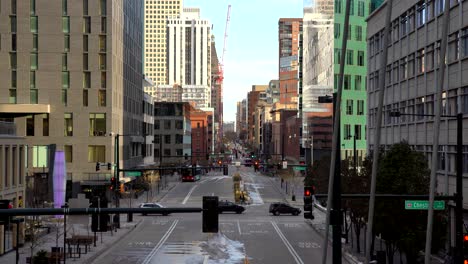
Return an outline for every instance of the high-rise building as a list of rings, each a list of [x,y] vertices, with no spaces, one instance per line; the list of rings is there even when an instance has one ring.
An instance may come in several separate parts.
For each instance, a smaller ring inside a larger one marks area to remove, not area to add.
[[[265,92],[268,87],[268,85],[252,85],[252,90],[248,93],[247,100],[247,131],[248,141],[253,144],[254,141],[256,141],[255,136],[255,123],[254,118],[255,120],[255,115],[256,107],[259,101],[266,101],[266,94]]]
[[[367,65],[367,41],[366,37],[367,27],[366,19],[369,13],[369,6],[370,0],[363,0],[351,1],[347,45],[346,54],[341,54],[346,0],[335,1],[334,26],[334,83],[335,91],[338,87],[339,73],[341,56],[345,56],[345,67],[343,87],[341,101],[341,146],[342,151],[341,155],[342,159],[354,156],[353,152],[355,147],[358,156],[357,160],[359,164],[363,159],[366,154],[366,134],[367,98],[366,87]],[[356,141],[356,146],[353,145]]]
[[[145,30],[144,34],[145,40],[145,74],[151,78],[156,85],[163,84],[168,84],[169,82],[167,74],[167,34],[167,20],[169,16],[177,16],[182,12],[183,0],[161,1],[145,0]]]
[[[105,165],[96,172],[96,163],[114,163],[115,139],[110,133],[132,136],[121,136],[118,150],[120,154],[121,168],[129,168],[139,164],[144,160],[141,151],[144,140],[142,136],[143,115],[142,111],[143,95],[143,1],[72,1],[25,1],[14,0],[3,2],[0,11],[0,25],[3,29],[0,51],[0,64],[0,76],[4,81],[0,90],[0,118],[15,119],[18,135],[25,136],[25,140],[31,154],[28,176],[32,176],[49,168],[47,157],[50,144],[55,144],[57,150],[65,152],[65,158],[68,183],[74,194],[85,189],[91,190],[106,189],[102,183],[107,183],[112,173]]]
[[[319,103],[318,97],[327,95],[331,96],[333,92],[333,68],[334,70],[333,53],[334,44],[333,37],[333,0],[326,0],[312,5],[304,6],[303,31],[301,37],[302,64],[299,66],[303,74],[299,74],[300,83],[299,88],[299,104],[298,113],[302,120],[302,127],[301,154],[304,160],[309,164],[314,161],[320,160],[321,157],[328,154],[331,150],[332,126],[332,104],[327,104]],[[322,7],[316,5],[320,3]]]
[[[212,36],[211,47],[211,106],[214,110],[214,118],[215,134],[214,136],[216,153],[221,148],[224,129],[223,116],[223,96],[222,98],[223,78],[222,73],[220,70],[220,63],[218,59],[215,45],[214,36]]]
[[[299,36],[302,31],[302,18],[280,18],[278,25],[279,29],[278,33],[279,45],[279,76],[280,98],[280,102],[284,104],[289,103],[297,103],[298,83],[298,66]]]
[[[380,144],[386,148],[394,144],[404,140],[416,150],[426,154],[428,162],[432,162],[434,117],[421,115],[434,115],[437,98],[440,62],[444,60],[440,58],[441,34],[429,34],[429,32],[442,32],[443,24],[444,1],[394,0],[392,10],[392,29],[389,42],[385,84],[385,96]],[[448,40],[445,61],[447,62],[443,87],[441,115],[451,115],[464,114],[463,123],[463,157],[462,155],[464,195],[467,198],[468,152],[467,124],[468,118],[468,25],[466,19],[468,15],[468,1],[450,1],[450,6]],[[387,2],[369,15],[367,36],[368,42],[368,113],[369,123],[368,146],[370,150],[375,149],[374,139],[379,93],[383,90],[379,85],[379,73],[382,69],[380,65],[384,53],[382,44],[385,25],[385,16],[389,7]],[[441,117],[437,171],[437,193],[454,194],[455,190],[457,132],[457,119]],[[416,116],[390,117],[391,111],[395,111]],[[467,200],[465,197],[465,209]]]

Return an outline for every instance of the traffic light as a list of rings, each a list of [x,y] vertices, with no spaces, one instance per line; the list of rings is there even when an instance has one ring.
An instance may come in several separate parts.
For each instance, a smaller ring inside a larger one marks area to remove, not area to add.
[[[203,204],[202,225],[202,229],[203,233],[218,233],[219,227],[218,201],[218,197],[216,196],[204,196],[203,199]]]
[[[112,169],[112,164],[111,163],[107,163],[107,169],[110,170]]]
[[[259,163],[260,162],[256,161],[254,163],[254,169],[256,172],[259,168]]]
[[[226,164],[223,168],[223,175],[228,175],[228,167]]]
[[[463,237],[463,256],[464,264],[468,264],[468,234],[464,234]]]
[[[116,178],[115,177],[111,177],[110,189],[113,190],[115,190],[117,186]]]
[[[313,209],[313,203],[312,205],[313,199],[312,201],[313,190],[314,190],[312,186],[304,186],[304,214],[303,214],[305,219],[314,219],[314,217],[312,213]]]
[[[100,164],[98,161],[96,164],[96,171],[99,171],[100,169]]]
[[[10,202],[10,200],[0,200],[0,209],[10,209],[12,208]],[[0,219],[0,225],[8,225],[9,221],[10,221],[10,217],[8,216],[1,216]]]
[[[222,161],[220,160],[218,160],[218,165],[221,166],[222,165]]]

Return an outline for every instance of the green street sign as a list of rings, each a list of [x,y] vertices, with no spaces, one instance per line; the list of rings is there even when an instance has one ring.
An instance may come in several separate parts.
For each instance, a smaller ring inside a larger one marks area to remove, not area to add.
[[[429,201],[425,200],[406,200],[405,203],[405,209],[408,210],[427,210],[429,206]],[[445,208],[445,201],[434,201],[433,208],[434,206],[434,210],[444,210]]]
[[[142,175],[141,171],[125,171],[124,174],[127,177],[140,177]]]
[[[293,170],[298,171],[306,171],[306,167],[304,166],[295,166],[294,165]]]

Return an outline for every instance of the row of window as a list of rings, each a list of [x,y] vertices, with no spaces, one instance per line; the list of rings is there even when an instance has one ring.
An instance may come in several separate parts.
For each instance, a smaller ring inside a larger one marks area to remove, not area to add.
[[[344,74],[344,78],[343,89],[346,90],[354,90],[359,91],[364,89],[364,90],[368,89],[366,87],[366,78],[360,75],[356,75]],[[334,87],[338,88],[339,80],[339,74],[335,74],[334,77]],[[354,83],[353,81],[354,78]]]
[[[164,120],[163,124],[163,129],[168,130],[172,129],[172,121],[170,120]],[[175,120],[174,124],[174,128],[177,129],[183,129],[183,121],[181,120]],[[154,128],[157,130],[161,129],[160,122],[160,120],[154,120]]]
[[[106,136],[106,113],[89,113],[89,136]],[[73,136],[73,132],[74,128],[73,123],[73,113],[64,113],[64,136]],[[36,134],[35,121],[34,116],[27,116],[26,119],[26,136],[35,136]],[[42,136],[49,136],[49,118],[48,114],[42,114]]]
[[[364,130],[364,134],[362,130],[363,126],[360,124],[355,124],[354,126],[354,130],[352,133],[351,129],[352,125],[350,124],[344,124],[344,140],[350,140],[354,138],[355,136],[356,140],[360,140],[365,139],[365,136],[364,137],[362,136],[363,134],[365,135],[365,128]]]
[[[356,63],[357,66],[365,66],[365,52],[363,51],[358,50],[357,52]],[[354,65],[354,57],[355,59],[354,53],[355,55],[354,50],[346,50],[346,56],[345,61],[347,65]],[[341,59],[341,49],[337,48],[335,48],[334,53],[334,62],[335,64],[339,64]]]
[[[174,156],[171,150],[166,148],[164,149],[163,150],[163,157],[172,157]],[[183,149],[175,149],[175,156],[182,157],[183,155]],[[155,157],[159,157],[160,155],[160,150],[156,148],[155,150],[154,148],[154,155]]]
[[[335,13],[339,14],[343,13],[344,14],[345,13],[345,9],[346,1],[340,0],[335,0],[334,3],[334,9]],[[356,1],[358,2],[357,9],[357,15],[361,17],[364,17],[365,15],[365,5],[364,1]],[[352,17],[355,13],[355,5],[354,0],[350,0],[350,14]]]
[[[363,30],[362,26],[358,25],[355,25],[354,28],[354,32],[353,29],[353,25],[349,25],[348,29],[348,33],[347,40],[353,40],[353,36],[354,36],[354,40],[359,41],[363,41]],[[338,23],[334,23],[334,37],[335,39],[339,39],[340,38],[342,33],[341,26],[343,24]]]
[[[350,99],[347,99],[346,102],[346,115],[353,115],[354,113],[354,100]],[[365,100],[357,100],[356,99],[357,103],[356,115],[364,115],[365,108],[364,101]]]

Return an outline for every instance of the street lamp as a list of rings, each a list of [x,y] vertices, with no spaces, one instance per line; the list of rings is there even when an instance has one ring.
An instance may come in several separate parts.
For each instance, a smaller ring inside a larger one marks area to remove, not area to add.
[[[455,210],[455,255],[458,259],[462,259],[463,249],[463,185],[463,154],[462,150],[463,144],[463,113],[459,113],[456,115],[440,115],[440,117],[451,118],[457,120],[457,140],[456,177],[456,188],[455,201],[456,205]],[[390,111],[390,117],[399,117],[403,115],[412,116],[422,116],[433,117],[436,115],[428,114],[416,114],[402,113],[398,111]]]

